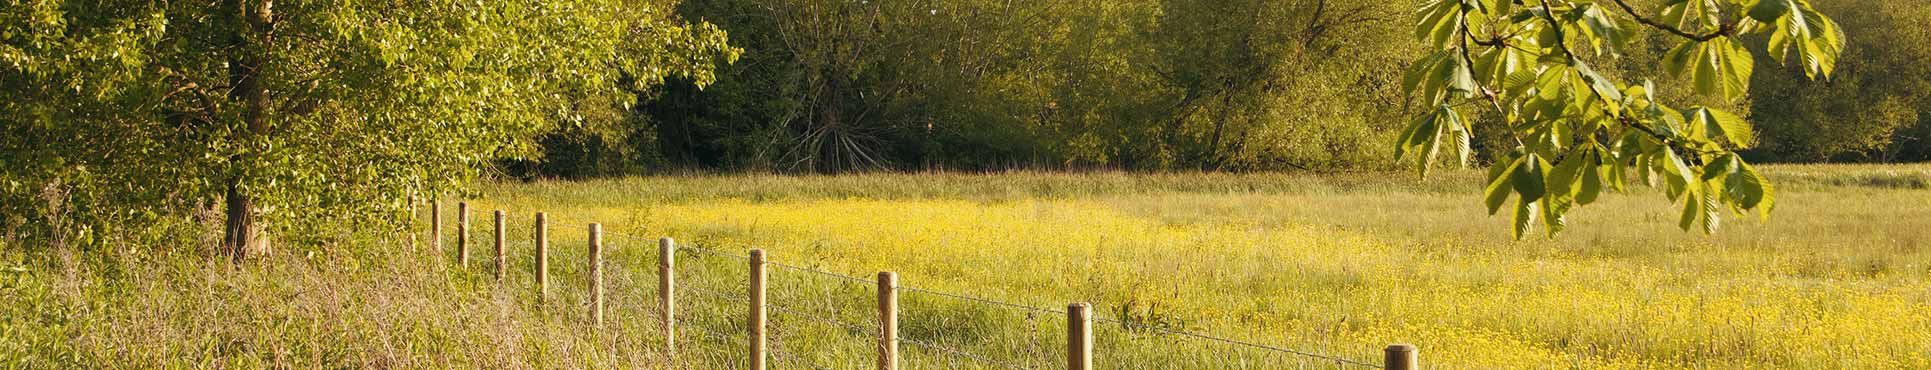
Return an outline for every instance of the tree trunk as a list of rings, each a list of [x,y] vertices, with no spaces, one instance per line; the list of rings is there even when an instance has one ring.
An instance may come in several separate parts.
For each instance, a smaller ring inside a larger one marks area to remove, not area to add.
[[[251,197],[241,191],[238,183],[231,183],[226,195],[226,211],[227,215],[225,225],[224,249],[235,262],[242,262],[247,256],[249,250],[260,238],[255,217],[255,208]]]
[[[840,172],[846,160],[840,156],[841,149],[847,149],[843,145],[846,139],[842,118],[842,103],[843,75],[842,71],[834,71],[827,74],[825,93],[820,97],[821,105],[819,112],[819,127],[825,133],[821,137],[820,154],[823,165],[815,169],[820,174],[830,174]]]
[[[230,97],[240,103],[244,128],[241,138],[248,145],[260,147],[260,140],[269,134],[268,121],[269,100],[267,88],[260,82],[268,48],[261,45],[269,43],[272,18],[272,0],[263,0],[252,5],[240,0],[228,0],[237,26],[231,40],[235,47],[228,52],[230,78],[233,88]],[[262,228],[255,216],[260,209],[242,185],[249,171],[245,170],[259,161],[258,154],[248,154],[231,158],[231,173],[225,198],[227,215],[223,247],[237,263],[247,258],[250,250],[265,251],[268,247]]]

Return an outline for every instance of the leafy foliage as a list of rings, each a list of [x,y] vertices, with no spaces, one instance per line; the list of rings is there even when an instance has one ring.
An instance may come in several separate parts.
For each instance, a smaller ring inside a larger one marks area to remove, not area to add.
[[[646,108],[648,130],[632,137],[654,142],[672,165],[719,169],[836,172],[888,169],[999,169],[1012,167],[1253,170],[1354,168],[1379,165],[1388,153],[1378,140],[1392,138],[1404,119],[1397,65],[1418,49],[1412,44],[1385,41],[1385,34],[1402,32],[1404,6],[1361,0],[1252,0],[1207,2],[1170,0],[942,1],[692,0],[679,7],[683,17],[713,20],[733,32],[733,44],[747,49],[746,62],[724,68],[718,84],[702,91],[674,86]]]
[[[1921,26],[1931,22],[1931,3],[1864,0],[1820,2],[1815,7],[1834,16],[1854,46],[1841,53],[1830,81],[1811,81],[1804,78],[1806,71],[1803,67],[1786,68],[1760,60],[1750,107],[1760,125],[1762,146],[1750,152],[1751,156],[1782,161],[1867,161],[1890,162],[1931,160],[1931,114],[1931,79],[1920,77],[1931,75],[1931,52],[1931,30]]]
[[[1466,123],[1504,120],[1496,109],[1470,110],[1465,98],[1482,96],[1479,87],[1514,95],[1533,88],[1539,75],[1542,53],[1529,47],[1488,47],[1489,38],[1479,38],[1465,61],[1458,49],[1430,48],[1389,34],[1415,33],[1456,43],[1451,31],[1471,27],[1485,33],[1484,17],[1508,24],[1541,22],[1528,11],[1540,2],[1507,2],[1508,15],[1463,17],[1459,2],[1428,4],[1420,24],[1405,4],[1356,0],[1245,0],[1241,1],[1097,0],[1049,2],[952,1],[861,2],[705,0],[682,3],[680,16],[718,21],[747,52],[746,62],[725,67],[718,84],[704,89],[678,84],[644,94],[653,98],[621,135],[601,133],[578,139],[550,141],[545,174],[584,175],[654,172],[667,168],[803,172],[930,169],[1077,168],[1268,170],[1383,168],[1396,152],[1376,142],[1402,141],[1408,122],[1433,113],[1447,97]],[[1908,125],[1886,132],[1863,116],[1892,122],[1917,117],[1918,101],[1902,97],[1883,114],[1858,112],[1849,104],[1807,101],[1804,91],[1834,88],[1872,53],[1843,53],[1828,82],[1807,83],[1790,94],[1768,94],[1766,88],[1807,80],[1795,56],[1774,60],[1765,45],[1776,26],[1750,19],[1747,7],[1688,1],[1629,3],[1649,16],[1638,20],[1616,2],[1596,1],[1556,11],[1589,74],[1605,77],[1590,84],[1607,94],[1624,94],[1615,84],[1652,80],[1672,90],[1645,95],[1671,108],[1704,106],[1763,124],[1788,125],[1788,130],[1753,126],[1758,146],[1745,151],[1750,160],[1816,160],[1785,151],[1867,152],[1871,159],[1913,160]],[[1473,129],[1468,131],[1472,162],[1495,161],[1518,144],[1505,130]],[[1859,40],[1896,25],[1857,19],[1840,25]],[[1501,33],[1519,40],[1555,40],[1544,28],[1514,27]],[[1825,125],[1858,127],[1861,135],[1811,139]],[[1757,25],[1749,33],[1717,34],[1724,19]],[[1816,8],[1828,14],[1847,14],[1854,6],[1825,3]],[[1890,83],[1878,95],[1910,94],[1904,83]],[[1899,57],[1883,63],[1902,73],[1913,63]],[[1922,42],[1899,42],[1899,55]],[[1908,24],[1902,13],[1876,12]],[[1797,145],[1810,141],[1861,145]],[[1645,21],[1677,30],[1656,32]],[[1418,60],[1418,66],[1404,71],[1397,65]],[[1402,167],[1418,167],[1407,153]],[[1827,118],[1854,112],[1855,119]],[[1459,147],[1445,141],[1443,153]]]
[[[32,2],[12,2],[0,9],[0,38],[0,120],[5,126],[0,145],[0,179],[5,185],[0,206],[19,223],[37,225],[52,217],[37,195],[56,188],[81,229],[183,218],[222,199],[229,203],[230,232],[238,214],[257,214],[295,239],[329,237],[329,223],[401,221],[409,208],[407,195],[429,196],[462,189],[492,158],[534,155],[534,138],[553,129],[616,116],[635,99],[624,90],[646,88],[672,76],[705,83],[714,79],[711,66],[736,58],[721,30],[708,24],[685,24],[649,4],[621,1],[363,2],[248,1],[206,2]],[[243,227],[257,227],[250,216],[240,218]]]
[[[1781,62],[1794,49],[1796,62],[1810,78],[1831,78],[1846,41],[1835,22],[1814,10],[1807,0],[1669,0],[1650,17],[1622,0],[1440,0],[1427,2],[1416,14],[1415,38],[1437,51],[1412,64],[1403,82],[1409,93],[1439,107],[1413,123],[1399,141],[1397,156],[1412,153],[1424,177],[1444,142],[1465,147],[1469,134],[1462,110],[1488,109],[1501,119],[1487,126],[1507,134],[1517,146],[1492,165],[1484,191],[1485,204],[1493,215],[1514,195],[1511,230],[1519,240],[1540,224],[1552,237],[1567,227],[1566,214],[1576,206],[1591,203],[1606,189],[1623,189],[1631,170],[1648,183],[1663,186],[1669,199],[1681,205],[1680,227],[1714,232],[1725,209],[1738,213],[1753,209],[1766,218],[1776,202],[1773,187],[1735,152],[1757,144],[1751,122],[1713,106],[1696,106],[1683,111],[1668,107],[1655,83],[1630,84],[1591,66],[1622,55],[1640,26],[1674,34],[1680,41],[1661,57],[1665,71],[1690,81],[1696,93],[1734,102],[1745,97],[1757,62],[1740,38],[1765,33],[1767,50]],[[1460,162],[1466,162],[1466,150],[1458,147]]]

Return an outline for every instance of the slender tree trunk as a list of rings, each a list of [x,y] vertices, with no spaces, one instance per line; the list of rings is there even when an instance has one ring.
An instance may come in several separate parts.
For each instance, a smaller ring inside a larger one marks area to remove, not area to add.
[[[841,158],[840,153],[846,138],[842,120],[842,85],[843,73],[828,73],[826,92],[821,99],[822,105],[819,118],[821,127],[825,134],[822,138],[821,151],[825,165],[818,168],[818,172],[827,174],[836,173],[842,170],[845,158]]]
[[[1206,155],[1200,167],[1206,169],[1219,170],[1222,163],[1221,152],[1222,140],[1229,114],[1227,112],[1233,110],[1231,102],[1233,94],[1238,92],[1228,92],[1221,95],[1221,104],[1220,109],[1215,118]]]
[[[272,0],[265,0],[251,4],[238,0],[229,0],[228,4],[235,15],[236,28],[231,40],[236,46],[229,51],[230,78],[233,85],[231,98],[241,103],[243,124],[242,140],[250,145],[259,146],[259,140],[270,134],[267,120],[269,105],[268,91],[261,81],[267,49],[264,45],[270,42],[270,28],[272,20]],[[227,216],[223,246],[237,263],[244,260],[252,249],[267,249],[266,240],[256,217],[260,209],[242,185],[248,172],[244,170],[259,161],[258,154],[247,154],[230,159],[233,163],[225,199]]]
[[[242,192],[238,183],[231,183],[226,195],[226,209],[227,213],[224,242],[224,248],[235,262],[240,262],[245,259],[250,245],[255,243],[259,237],[256,233],[255,209],[251,198],[246,194]]]

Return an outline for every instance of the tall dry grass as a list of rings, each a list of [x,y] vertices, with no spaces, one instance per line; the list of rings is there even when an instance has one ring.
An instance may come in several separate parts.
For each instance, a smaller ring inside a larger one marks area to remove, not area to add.
[[[655,246],[639,239],[667,235],[726,254],[762,247],[778,262],[864,277],[881,270],[898,271],[905,285],[1058,309],[1073,301],[1093,301],[1102,316],[1167,329],[1196,331],[1354,359],[1373,359],[1388,342],[1416,342],[1431,368],[1931,368],[1931,180],[1931,166],[1772,166],[1783,194],[1773,219],[1732,218],[1712,237],[1675,231],[1673,214],[1659,195],[1643,189],[1577,212],[1570,232],[1555,240],[1510,241],[1503,217],[1486,217],[1472,185],[1480,174],[1459,172],[1424,181],[1397,174],[1054,174],[1048,173],[813,176],[709,176],[504,184],[488,187],[476,202],[473,267],[457,268],[449,251],[411,250],[397,238],[370,241],[362,254],[279,256],[241,266],[190,257],[7,251],[0,258],[0,368],[642,368],[664,363],[655,326]],[[1054,368],[1063,342],[1063,319],[1054,313],[979,304],[929,294],[905,292],[904,337],[986,357],[977,360],[905,344],[910,368]],[[869,285],[776,267],[772,270],[773,342],[781,368],[855,368],[871,362]],[[681,368],[742,367],[744,263],[732,256],[681,252],[683,321]],[[1108,368],[1330,368],[1331,362],[1186,339],[1113,325],[1099,325],[1099,361]],[[583,224],[593,220],[608,229],[609,322],[595,330],[585,323]],[[529,215],[539,209],[552,215],[552,297],[540,303],[531,282]],[[503,284],[490,279],[487,210],[510,210],[511,273]]]

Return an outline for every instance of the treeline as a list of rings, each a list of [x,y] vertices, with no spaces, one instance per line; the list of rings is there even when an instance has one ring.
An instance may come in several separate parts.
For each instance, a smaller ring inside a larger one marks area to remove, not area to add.
[[[676,83],[640,94],[648,101],[621,124],[575,126],[544,139],[545,159],[511,166],[523,175],[591,176],[679,169],[820,172],[935,169],[1072,168],[1252,170],[1380,168],[1391,165],[1392,138],[1418,107],[1399,87],[1405,66],[1423,52],[1411,39],[1414,3],[1362,0],[1194,0],[934,1],[686,0],[676,9],[681,18],[713,22],[730,33],[730,43],[745,50],[742,61],[720,68],[716,84],[703,89]],[[1851,44],[1833,81],[1809,82],[1797,66],[1783,66],[1759,49],[1752,96],[1741,104],[1722,104],[1759,122],[1761,143],[1747,155],[1761,161],[1921,161],[1931,157],[1931,69],[1930,3],[1869,0],[1821,1],[1819,9],[1841,21]],[[1650,62],[1669,48],[1666,35],[1648,35],[1651,46],[1625,59],[1603,54],[1597,64],[1628,81],[1671,78]],[[1499,137],[1477,125],[1475,131],[1484,152],[1506,148]],[[1646,1],[1639,10],[1653,12],[1660,2]]]

